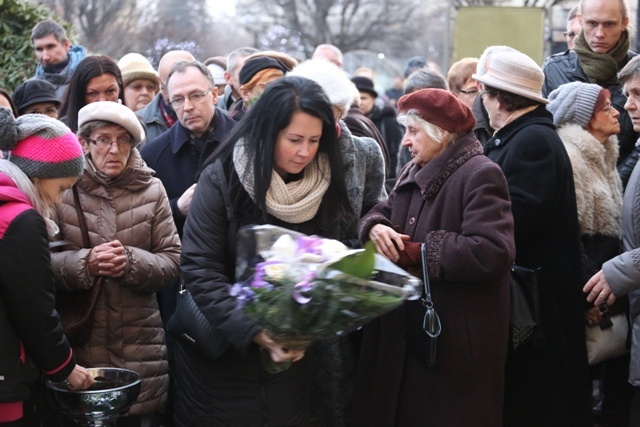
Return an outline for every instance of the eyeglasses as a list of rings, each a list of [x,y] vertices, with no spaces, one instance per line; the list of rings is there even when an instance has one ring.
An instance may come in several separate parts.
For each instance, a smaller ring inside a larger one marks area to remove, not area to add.
[[[461,89],[457,89],[456,92],[468,95],[474,95],[478,93],[478,89],[471,89],[467,90]]]
[[[194,93],[185,97],[180,96],[170,99],[169,102],[172,107],[177,108],[183,105],[187,98],[192,103],[198,103],[204,100],[204,97],[212,91],[211,87],[210,89],[204,92],[200,93]]]
[[[615,110],[611,103],[609,102],[599,111],[602,111],[610,114],[618,110]]]
[[[132,138],[128,136],[120,136],[113,140],[107,137],[100,137],[96,139],[87,138],[88,141],[103,149],[111,148],[112,144],[116,142],[119,148],[124,148],[132,144]]]

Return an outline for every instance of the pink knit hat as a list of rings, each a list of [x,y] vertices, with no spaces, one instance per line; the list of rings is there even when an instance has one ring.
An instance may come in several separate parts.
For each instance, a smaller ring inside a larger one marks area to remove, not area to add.
[[[27,114],[14,119],[7,109],[0,108],[0,150],[11,151],[9,160],[16,165],[30,178],[54,178],[73,177],[81,175],[84,167],[84,156],[82,148],[77,138],[68,127],[58,120],[39,114]]]

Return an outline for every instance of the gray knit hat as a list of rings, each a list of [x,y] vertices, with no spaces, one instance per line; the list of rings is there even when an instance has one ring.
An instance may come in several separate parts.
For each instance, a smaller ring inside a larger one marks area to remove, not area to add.
[[[599,95],[602,89],[599,85],[580,82],[572,82],[560,86],[549,94],[548,98],[550,102],[546,107],[553,115],[554,124],[557,126],[567,123],[575,123],[586,129],[594,113],[594,109]]]
[[[28,114],[21,116],[14,120],[9,109],[0,108],[0,150],[12,151],[9,160],[16,165],[30,178],[58,178],[75,177],[82,174],[84,166],[84,157],[82,148],[77,138],[68,127],[58,120],[39,114]]]

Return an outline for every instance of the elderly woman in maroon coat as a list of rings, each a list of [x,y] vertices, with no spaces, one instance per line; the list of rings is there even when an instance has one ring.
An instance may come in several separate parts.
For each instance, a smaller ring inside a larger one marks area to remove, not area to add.
[[[417,340],[406,338],[422,331],[422,323],[411,314],[425,310],[416,302],[409,303],[369,324],[364,328],[353,416],[354,425],[397,426],[501,426],[505,362],[508,345],[509,270],[514,258],[513,222],[506,180],[499,167],[484,156],[482,148],[472,132],[475,121],[470,110],[450,93],[440,89],[424,89],[402,97],[399,101],[399,121],[407,127],[402,144],[411,151],[413,161],[406,165],[388,199],[375,206],[359,223],[360,240],[372,240],[379,252],[414,274],[421,276],[420,243],[426,243],[428,250],[427,263],[433,301],[442,323],[442,333],[438,339],[436,367],[429,367],[418,355]]]

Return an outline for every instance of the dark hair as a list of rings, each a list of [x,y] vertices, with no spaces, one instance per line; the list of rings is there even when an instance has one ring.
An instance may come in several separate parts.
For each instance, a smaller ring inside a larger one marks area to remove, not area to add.
[[[31,38],[32,44],[34,40],[43,38],[48,36],[53,35],[58,42],[63,43],[68,39],[65,31],[63,27],[59,24],[53,20],[47,19],[36,24],[32,30],[31,34]]]
[[[496,96],[507,112],[511,112],[515,111],[532,106],[537,105],[542,105],[540,102],[515,94],[498,89],[485,85],[485,89],[486,95],[492,97]]]
[[[71,77],[65,97],[60,110],[60,116],[64,118],[64,121],[74,133],[78,131],[78,111],[87,104],[86,99],[86,88],[92,78],[98,77],[104,74],[110,74],[115,76],[119,89],[119,100],[123,103],[124,90],[121,72],[116,62],[111,58],[105,55],[92,55],[84,58],[78,65]]]
[[[0,96],[4,96],[8,101],[11,107],[11,108],[14,118],[18,118],[18,113],[15,105],[9,93],[5,89],[1,88],[0,89]]]
[[[314,81],[301,77],[288,76],[279,79],[271,84],[242,119],[234,128],[219,153],[214,153],[210,159],[219,157],[228,165],[231,161],[233,150],[237,142],[242,140],[249,163],[253,165],[253,175],[255,195],[255,205],[265,221],[267,220],[266,195],[270,185],[274,162],[275,144],[281,131],[289,125],[295,112],[303,112],[322,120],[322,133],[319,144],[319,150],[328,156],[331,173],[330,185],[322,200],[321,224],[339,224],[343,221],[349,221],[353,215],[347,194],[343,164],[331,103],[321,87]],[[229,173],[229,183],[235,208],[246,214],[246,208],[237,196],[243,192],[236,173]],[[336,225],[335,230],[327,229],[327,233],[340,230]]]

